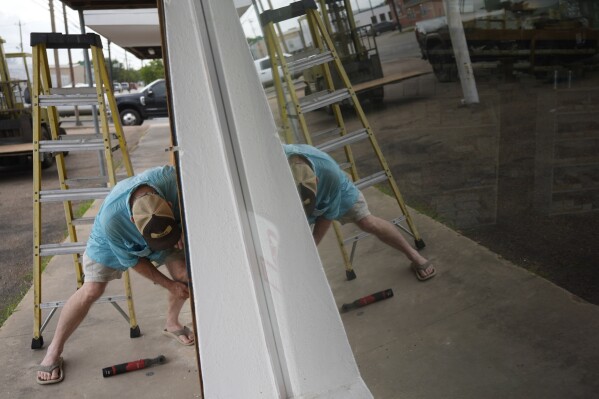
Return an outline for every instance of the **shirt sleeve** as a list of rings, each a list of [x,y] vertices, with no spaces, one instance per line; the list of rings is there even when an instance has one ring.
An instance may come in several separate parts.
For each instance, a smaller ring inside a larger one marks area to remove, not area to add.
[[[329,220],[335,220],[340,216],[339,213],[341,202],[341,183],[335,171],[330,169],[324,169],[319,177],[318,190],[322,190],[322,195],[321,200],[317,204],[317,208],[324,212],[321,216]]]

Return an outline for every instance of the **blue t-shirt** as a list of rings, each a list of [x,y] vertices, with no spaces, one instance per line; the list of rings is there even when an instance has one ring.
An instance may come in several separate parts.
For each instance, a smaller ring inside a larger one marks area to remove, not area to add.
[[[136,265],[139,257],[144,257],[161,264],[163,263],[169,250],[157,251],[153,252],[149,247],[131,219],[132,214],[129,205],[130,196],[135,189],[142,185],[151,186],[162,197],[172,204],[174,217],[180,222],[180,215],[176,174],[174,167],[170,166],[151,168],[138,175],[126,179],[118,183],[111,191],[105,199],[95,219],[86,248],[86,253],[89,258],[105,266],[119,270],[125,270]]]
[[[314,223],[319,216],[329,220],[337,220],[350,210],[358,198],[359,192],[357,188],[349,178],[338,165],[336,161],[326,153],[315,148],[315,147],[303,144],[287,144],[282,146],[288,158],[292,155],[300,155],[304,157],[309,161],[314,172],[318,180],[317,184],[316,203],[315,208],[312,214],[307,216],[310,224]]]

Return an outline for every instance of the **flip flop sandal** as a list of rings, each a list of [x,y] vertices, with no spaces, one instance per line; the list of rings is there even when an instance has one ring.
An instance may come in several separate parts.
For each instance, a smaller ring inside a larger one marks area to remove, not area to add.
[[[182,327],[184,328],[174,331],[170,332],[165,329],[164,329],[162,333],[167,336],[175,340],[181,344],[182,345],[186,346],[190,346],[195,344],[195,340],[188,343],[187,343],[180,339],[180,335],[184,335],[188,337],[193,332],[186,326]]]
[[[36,382],[41,385],[53,384],[61,382],[64,378],[63,363],[63,359],[64,358],[60,357],[57,362],[51,365],[47,366],[41,366],[43,365],[38,366],[37,371],[47,372],[48,373],[52,373],[55,369],[59,369],[59,376],[57,379],[41,380],[36,374]]]
[[[419,281],[424,281],[429,279],[435,276],[436,275],[436,271],[433,267],[433,272],[430,274],[426,276],[422,276],[420,272],[425,272],[428,267],[432,266],[431,261],[427,261],[427,262],[421,265],[417,265],[416,263],[412,262],[411,265],[412,270],[415,272],[416,276]]]

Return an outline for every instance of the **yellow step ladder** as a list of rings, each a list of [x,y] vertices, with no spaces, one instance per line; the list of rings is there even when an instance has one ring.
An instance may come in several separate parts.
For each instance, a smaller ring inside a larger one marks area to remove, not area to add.
[[[314,0],[301,0],[278,9],[266,10],[260,16],[273,71],[273,78],[282,126],[282,135],[287,143],[303,142],[329,153],[343,148],[346,160],[339,166],[349,171],[356,186],[361,190],[380,183],[387,182],[392,191],[402,214],[390,221],[399,228],[413,237],[417,249],[423,249],[425,245],[414,224],[397,185],[349,79],[328,31],[318,11],[318,6]],[[314,48],[297,54],[290,59],[286,58],[274,29],[274,24],[305,15],[308,24]],[[326,83],[326,90],[299,97],[293,78],[295,73],[320,66]],[[366,141],[370,142],[370,146],[380,165],[380,171],[360,179],[351,146]],[[348,281],[356,278],[352,264],[358,241],[370,235],[364,232],[343,238],[339,222],[334,222],[334,229],[342,252]],[[326,109],[332,111],[334,122],[333,127],[311,134],[306,118],[306,113],[320,109]],[[349,132],[342,115],[341,104],[349,104],[355,112],[361,125],[359,129]],[[335,86],[331,68],[333,68],[340,79],[342,85]],[[352,243],[351,253],[349,256],[344,245]],[[320,140],[315,145],[313,139]],[[326,6],[323,0],[321,6]]]
[[[113,152],[120,148],[127,176],[133,176],[133,171],[119,118],[112,86],[105,63],[100,36],[96,34],[66,35],[59,33],[31,33],[31,42],[33,57],[33,86],[31,95],[33,115],[33,233],[34,326],[31,349],[43,348],[42,332],[54,314],[66,301],[42,302],[42,257],[59,255],[71,255],[74,262],[77,288],[83,284],[81,257],[86,247],[86,242],[79,241],[76,226],[93,223],[93,218],[74,218],[73,202],[90,200],[103,199],[117,183]],[[70,49],[74,48],[91,52],[95,87],[71,88],[53,88],[48,63],[47,49]],[[56,107],[62,105],[76,106],[91,105],[98,108],[101,120],[101,133],[87,135],[59,136],[58,113]],[[42,203],[59,202],[63,203],[69,240],[62,243],[42,243]],[[100,171],[99,176],[68,179],[64,156],[68,153],[80,151],[95,152],[99,154]],[[125,295],[102,296],[96,303],[111,303],[130,324],[130,338],[140,337],[140,330],[136,321],[129,274],[124,272]],[[56,159],[60,189],[42,190],[42,177],[40,160],[43,154],[52,154]],[[41,115],[47,109],[50,140],[42,124]],[[108,107],[114,117],[115,133],[110,133]],[[118,305],[122,300],[127,302],[128,314]],[[42,324],[42,310],[50,310]]]

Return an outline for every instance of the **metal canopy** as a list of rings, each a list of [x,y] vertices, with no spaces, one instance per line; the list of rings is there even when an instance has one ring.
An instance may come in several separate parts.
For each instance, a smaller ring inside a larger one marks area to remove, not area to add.
[[[156,8],[157,6],[156,0],[133,0],[129,1],[115,0],[61,0],[64,4],[72,9],[77,11],[116,9],[126,9],[149,8]]]
[[[81,13],[85,11],[84,24],[109,40],[113,43],[120,46],[140,59],[153,59],[162,58],[162,45],[159,22],[153,23],[147,23],[147,18],[136,18],[134,23],[130,20],[123,20],[124,16],[117,12],[122,9],[123,14],[127,14],[129,10],[154,9],[158,8],[157,0],[132,0],[128,1],[118,0],[61,0],[65,5]],[[233,0],[239,17],[251,6],[251,0]],[[107,12],[103,18],[92,15],[93,12],[103,14],[103,10]],[[111,14],[109,10],[118,11]]]

